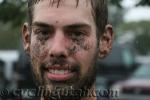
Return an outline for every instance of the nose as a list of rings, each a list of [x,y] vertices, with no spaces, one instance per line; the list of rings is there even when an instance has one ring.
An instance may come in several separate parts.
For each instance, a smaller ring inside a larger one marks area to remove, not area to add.
[[[66,37],[65,36],[62,32],[57,32],[54,36],[52,40],[51,49],[50,47],[49,53],[50,57],[53,57],[51,58],[55,57],[58,58],[56,57],[66,58],[68,55],[67,46],[68,42]]]

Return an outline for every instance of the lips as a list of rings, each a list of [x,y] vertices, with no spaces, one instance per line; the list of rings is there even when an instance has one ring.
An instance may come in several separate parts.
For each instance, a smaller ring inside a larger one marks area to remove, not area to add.
[[[64,67],[60,66],[56,65],[58,66],[50,66],[47,68],[47,72],[46,75],[48,79],[55,81],[65,81],[70,79],[74,76],[75,72],[73,72],[73,70],[68,67],[70,66]]]

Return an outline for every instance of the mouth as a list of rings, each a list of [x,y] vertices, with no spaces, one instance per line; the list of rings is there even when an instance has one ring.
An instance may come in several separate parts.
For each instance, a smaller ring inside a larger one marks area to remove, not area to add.
[[[69,69],[69,65],[68,67],[63,67],[58,65],[56,66],[51,66],[47,68],[47,70],[46,74],[47,78],[53,81],[60,81],[58,82],[62,81],[60,82],[70,80],[75,74],[75,70],[74,70],[70,68]]]

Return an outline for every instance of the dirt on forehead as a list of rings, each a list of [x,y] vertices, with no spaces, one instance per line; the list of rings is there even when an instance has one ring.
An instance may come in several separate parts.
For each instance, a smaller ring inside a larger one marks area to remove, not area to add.
[[[55,5],[58,7],[62,4],[66,2],[75,2],[75,6],[77,7],[81,4],[85,4],[88,5],[89,1],[92,1],[90,0],[28,0],[29,4],[29,6],[31,6],[35,4],[39,4],[37,3],[44,1],[48,1],[48,4],[52,6]]]

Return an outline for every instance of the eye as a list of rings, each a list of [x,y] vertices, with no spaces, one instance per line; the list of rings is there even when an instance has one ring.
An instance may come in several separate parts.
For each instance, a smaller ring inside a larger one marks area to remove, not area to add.
[[[45,36],[49,35],[49,31],[44,29],[36,29],[35,32],[36,34]]]
[[[37,37],[39,40],[47,40],[50,36],[52,32],[51,33],[50,29],[44,28],[35,28],[34,27],[33,32]]]
[[[74,35],[79,36],[84,36],[82,35],[86,34],[80,31],[76,31],[78,32],[74,32]]]
[[[81,37],[85,35],[85,33],[81,31],[73,31],[72,33],[71,31],[69,35],[73,38]]]

